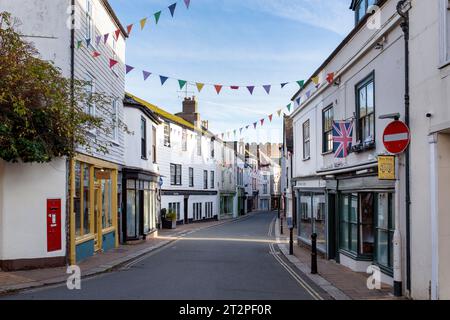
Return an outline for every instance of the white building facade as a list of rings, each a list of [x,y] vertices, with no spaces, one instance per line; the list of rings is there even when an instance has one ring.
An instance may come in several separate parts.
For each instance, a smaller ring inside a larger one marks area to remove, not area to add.
[[[66,77],[88,81],[87,92],[99,92],[109,97],[110,103],[104,106],[85,105],[86,112],[105,119],[105,126],[115,127],[109,133],[89,132],[89,137],[108,147],[108,154],[80,149],[76,159],[57,159],[45,165],[0,163],[1,204],[0,209],[0,255],[1,267],[6,270],[61,265],[78,262],[98,252],[105,251],[118,245],[118,179],[120,168],[124,163],[124,133],[117,127],[123,120],[123,99],[125,83],[125,42],[126,32],[106,0],[55,0],[39,1],[29,0],[7,1],[1,0],[0,10],[9,12],[21,21],[19,29],[25,40],[33,42],[42,59],[54,62]],[[95,39],[113,30],[119,30],[117,38],[111,36],[107,42],[96,43]],[[109,57],[119,61],[113,69],[109,65]],[[17,195],[25,192],[27,201],[18,201]],[[72,29],[70,23],[74,19],[76,27],[72,36]],[[92,55],[94,50],[101,54],[96,59]],[[47,235],[47,227],[54,230]],[[51,216],[52,221],[48,222],[46,216]],[[78,49],[78,41],[83,44]]]

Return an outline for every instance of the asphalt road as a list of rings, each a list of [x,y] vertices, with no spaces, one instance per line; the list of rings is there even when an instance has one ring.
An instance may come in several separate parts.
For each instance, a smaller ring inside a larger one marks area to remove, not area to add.
[[[275,213],[258,213],[250,217],[193,233],[116,271],[92,278],[82,280],[81,290],[69,290],[63,285],[23,292],[4,299],[35,299],[39,300],[54,299],[58,300],[89,299],[118,299],[122,300],[135,299],[194,300],[303,300],[328,299],[326,293],[311,282],[284,258],[275,244],[274,223]]]

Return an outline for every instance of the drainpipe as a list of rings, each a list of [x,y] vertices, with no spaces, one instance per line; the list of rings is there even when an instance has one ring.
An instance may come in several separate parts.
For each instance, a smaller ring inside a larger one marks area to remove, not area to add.
[[[410,4],[410,0],[400,0],[397,5],[397,12],[402,18],[401,27],[404,33],[405,51],[405,95],[404,99],[405,107],[405,122],[408,127],[410,126],[410,92],[409,79],[410,75],[409,64],[409,14],[408,12]],[[411,259],[410,218],[410,207],[411,201],[410,196],[410,148],[408,147],[405,154],[405,194],[405,204],[406,210],[405,214],[406,226],[406,288],[411,296]],[[394,288],[397,294],[398,288]]]
[[[430,163],[430,204],[431,226],[431,256],[432,258],[431,263],[432,267],[431,274],[431,300],[439,300],[439,237],[438,239],[439,232],[438,199],[437,191],[438,189],[438,174],[436,164],[438,160],[437,143],[437,134],[434,134],[429,137]]]
[[[71,191],[70,174],[72,167],[72,159],[67,160],[66,190],[67,194],[66,209],[66,263],[71,264],[75,264],[73,257],[71,242],[73,240],[71,236],[71,216],[70,193]],[[70,93],[71,107],[73,111],[75,107],[74,87],[75,77],[75,72],[74,68],[75,62],[75,0],[71,0],[71,11],[70,50]],[[71,142],[74,144],[74,141]]]

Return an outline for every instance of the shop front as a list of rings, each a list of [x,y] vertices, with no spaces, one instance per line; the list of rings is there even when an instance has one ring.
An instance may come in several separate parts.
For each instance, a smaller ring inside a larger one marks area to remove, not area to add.
[[[143,239],[155,233],[157,229],[158,192],[157,188],[159,176],[157,174],[139,169],[127,168],[122,169],[122,201],[123,205],[121,222],[122,222],[121,238],[124,243],[128,241]]]
[[[118,166],[109,162],[104,161],[86,156],[78,155],[70,162],[69,182],[70,180],[70,194],[69,199],[70,209],[70,263],[75,264],[95,254],[95,253],[106,251],[118,246],[119,242],[118,233]]]
[[[364,177],[337,178],[336,182],[329,182],[337,196],[335,208],[335,227],[336,233],[332,235],[336,240],[337,260],[342,264],[357,272],[365,272],[370,265],[377,265],[386,276],[393,277],[393,239],[395,228],[395,185],[393,181],[380,181],[377,176],[368,176]]]
[[[297,212],[297,223],[298,241],[303,244],[311,245],[311,238],[312,234],[317,234],[317,249],[325,255],[327,252],[327,224],[326,201],[325,182],[322,180],[315,180],[313,181],[297,181],[295,189],[296,190]]]

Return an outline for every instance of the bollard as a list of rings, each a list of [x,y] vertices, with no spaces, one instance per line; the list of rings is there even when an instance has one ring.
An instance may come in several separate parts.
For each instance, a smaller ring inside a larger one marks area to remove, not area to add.
[[[317,234],[315,233],[314,232],[311,236],[312,243],[311,262],[311,274],[317,274]]]
[[[283,219],[281,216],[280,221],[280,234],[283,234]]]
[[[290,228],[290,235],[289,250],[289,254],[291,255],[295,254],[293,252],[293,242],[294,244],[293,237],[293,228]]]

